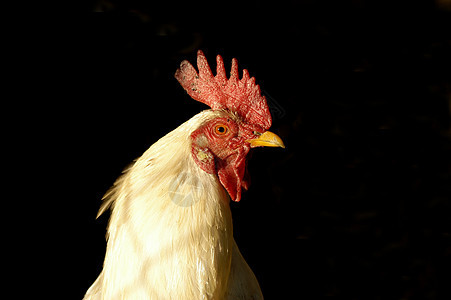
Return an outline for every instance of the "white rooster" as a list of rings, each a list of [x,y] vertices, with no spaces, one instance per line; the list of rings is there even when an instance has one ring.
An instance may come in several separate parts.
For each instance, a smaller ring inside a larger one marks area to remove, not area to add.
[[[247,189],[246,156],[252,147],[263,146],[284,147],[282,140],[276,135],[266,130],[271,126],[271,118],[266,101],[254,79],[244,69],[242,79],[239,79],[237,60],[233,59],[230,78],[227,78],[222,58],[217,55],[217,74],[214,76],[203,53],[199,50],[197,62],[199,73],[188,61],[183,61],[174,76],[193,99],[208,104],[212,108],[201,112],[156,142],[129,168],[124,173],[105,196],[99,215],[111,207],[112,211],[108,229],[108,241],[103,270],[83,299],[127,299],[131,300],[148,299],[172,299],[176,300],[193,299],[263,299],[257,279],[243,258],[233,238],[232,218],[229,203],[230,199],[240,201],[242,188]]]

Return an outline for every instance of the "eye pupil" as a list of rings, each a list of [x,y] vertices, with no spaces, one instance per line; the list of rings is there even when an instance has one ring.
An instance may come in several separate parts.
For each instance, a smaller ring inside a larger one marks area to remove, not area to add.
[[[225,128],[221,126],[220,127],[219,126],[217,130],[219,131],[217,132],[224,133],[225,132]]]

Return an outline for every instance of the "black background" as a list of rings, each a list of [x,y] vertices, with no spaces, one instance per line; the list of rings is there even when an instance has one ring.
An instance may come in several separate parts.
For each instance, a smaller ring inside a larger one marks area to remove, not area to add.
[[[216,54],[221,54],[228,68],[233,57],[254,76],[273,106],[273,130],[285,141],[286,149],[254,149],[249,162],[252,185],[240,203],[232,203],[235,239],[258,278],[266,299],[315,299],[326,295],[349,299],[451,299],[451,129],[450,125],[451,87],[451,7],[448,1],[250,1],[230,1],[214,4],[210,1],[154,3],[150,1],[106,1],[77,4],[67,12],[61,11],[41,30],[30,28],[34,37],[29,44],[41,69],[33,74],[36,89],[44,92],[42,100],[29,105],[28,147],[41,153],[32,157],[40,163],[32,175],[43,199],[47,217],[50,240],[32,244],[43,253],[44,266],[53,266],[51,285],[61,287],[65,299],[81,299],[101,270],[106,243],[104,238],[108,215],[95,220],[102,196],[125,167],[158,139],[206,107],[190,98],[172,76],[183,58],[195,62],[197,50],[202,48],[214,69]],[[43,77],[41,70],[51,73],[51,77]]]

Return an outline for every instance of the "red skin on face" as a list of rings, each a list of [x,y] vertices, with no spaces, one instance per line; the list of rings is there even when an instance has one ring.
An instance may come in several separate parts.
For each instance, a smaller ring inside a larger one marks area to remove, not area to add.
[[[192,133],[191,137],[193,141],[192,146],[192,156],[201,169],[210,174],[217,174],[221,183],[234,201],[240,201],[241,197],[241,188],[248,189],[249,183],[246,168],[246,157],[250,149],[250,145],[245,141],[254,136],[250,127],[243,124],[239,124],[230,118],[222,118],[220,117],[212,120]],[[219,133],[215,130],[220,127],[226,128],[226,133]]]

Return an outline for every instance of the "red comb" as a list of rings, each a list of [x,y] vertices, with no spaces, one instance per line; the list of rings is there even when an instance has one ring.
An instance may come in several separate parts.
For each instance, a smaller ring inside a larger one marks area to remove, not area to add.
[[[238,63],[236,59],[232,59],[232,65],[229,79],[227,79],[223,59],[219,54],[217,57],[217,67],[216,76],[214,76],[209,66],[206,57],[200,49],[197,54],[197,63],[199,74],[195,69],[187,60],[183,61],[174,76],[193,99],[208,105],[214,110],[227,109],[239,115],[245,122],[259,126],[266,130],[270,128],[272,122],[271,117],[265,96],[261,95],[259,86],[255,84],[255,77],[250,78],[248,71],[244,68],[242,79],[239,79]]]

